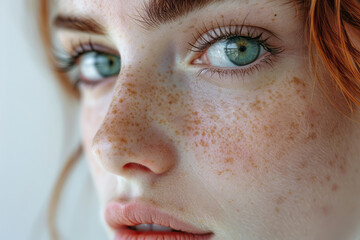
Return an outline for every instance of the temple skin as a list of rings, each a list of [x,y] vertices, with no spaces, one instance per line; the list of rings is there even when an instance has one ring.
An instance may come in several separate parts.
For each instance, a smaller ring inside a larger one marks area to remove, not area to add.
[[[325,240],[358,239],[360,226],[360,158],[360,134],[358,125],[337,111],[321,90],[312,71],[308,67],[307,44],[303,34],[304,30],[303,19],[294,5],[278,1],[253,0],[249,1],[214,1],[165,23],[150,26],[141,21],[145,0],[61,0],[56,2],[58,14],[77,16],[90,16],[104,27],[103,35],[61,28],[57,28],[56,35],[65,50],[70,51],[73,42],[86,41],[89,37],[96,43],[118,52],[121,57],[122,66],[119,76],[109,79],[94,87],[81,86],[81,123],[84,148],[98,193],[102,211],[111,200],[126,202],[138,201],[149,204],[187,223],[214,234],[213,240],[230,239]],[[245,23],[249,26],[271,32],[269,41],[272,45],[281,47],[284,51],[274,59],[271,66],[265,64],[257,70],[243,76],[226,74],[197,74],[204,66],[194,64],[194,60],[199,57],[198,53],[189,51],[189,42],[194,44],[196,33],[214,26],[240,25]],[[342,96],[331,83],[329,73],[319,64],[320,77],[325,80],[328,97],[346,110],[347,106]],[[114,231],[107,226],[109,239],[113,239]]]

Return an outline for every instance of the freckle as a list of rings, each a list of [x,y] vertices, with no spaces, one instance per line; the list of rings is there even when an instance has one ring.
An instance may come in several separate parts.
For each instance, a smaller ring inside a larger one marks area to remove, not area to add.
[[[329,166],[334,167],[335,163],[334,160],[331,160],[328,162]]]
[[[101,154],[100,149],[97,149],[96,152],[96,153],[99,157]]]
[[[155,206],[157,206],[157,204],[154,200],[150,200],[150,204],[151,203]]]
[[[277,15],[278,14],[274,14],[275,18]]]
[[[303,169],[309,164],[305,161],[300,164],[301,169]]]
[[[279,213],[280,211],[278,207],[275,208],[276,213]]]
[[[200,145],[204,147],[208,147],[208,143],[207,143],[203,140],[201,138],[200,143]]]
[[[328,182],[331,180],[331,176],[329,175],[328,176],[327,174],[326,179]]]
[[[307,138],[308,139],[312,139],[313,140],[317,139],[317,134],[314,132],[312,132],[312,134],[311,132]]]
[[[310,179],[312,183],[315,183],[317,178],[315,177],[317,176],[311,176]]]
[[[338,189],[339,188],[337,184],[333,184],[331,190],[334,192],[336,192]]]
[[[281,204],[285,201],[286,198],[285,198],[281,196],[276,200],[276,204],[280,205]]]
[[[328,215],[330,211],[330,207],[328,206],[323,206],[322,208],[322,212],[324,216],[327,216]]]
[[[304,88],[306,85],[306,83],[302,80],[298,79],[300,78],[295,77],[294,76],[293,81],[296,85],[302,85]]]
[[[340,165],[339,170],[340,168],[340,170],[343,174],[347,172],[346,171],[344,165]]]
[[[234,160],[233,158],[226,158],[225,161],[225,163],[228,163],[233,164]]]

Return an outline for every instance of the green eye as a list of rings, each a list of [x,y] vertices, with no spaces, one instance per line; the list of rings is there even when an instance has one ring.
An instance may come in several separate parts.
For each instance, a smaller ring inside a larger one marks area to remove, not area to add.
[[[241,37],[234,37],[226,40],[225,52],[228,59],[234,64],[238,66],[244,66],[249,64],[255,61],[258,57],[260,53],[261,47],[261,45],[257,42],[253,40],[247,38]]]
[[[97,53],[95,63],[96,68],[100,75],[104,77],[109,77],[115,75],[117,75],[120,71],[121,63],[120,58],[114,55],[107,54]]]
[[[115,55],[98,52],[92,51],[94,52],[89,52],[82,55],[80,59],[79,66],[81,77],[89,81],[98,82],[102,79],[118,75],[120,71],[121,67],[121,58]]]

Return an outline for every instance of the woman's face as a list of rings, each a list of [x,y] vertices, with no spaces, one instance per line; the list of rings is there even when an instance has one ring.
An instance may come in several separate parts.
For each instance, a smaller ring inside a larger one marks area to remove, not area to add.
[[[84,147],[101,202],[101,211],[111,239],[140,234],[121,225],[157,224],[196,234],[190,240],[205,234],[202,239],[222,240],[227,239],[352,239],[360,223],[359,127],[337,111],[321,91],[313,73],[308,68],[307,50],[301,7],[283,0],[220,0],[173,1],[157,0],[62,0],[57,2],[56,36],[64,49],[70,53],[77,52],[76,65],[80,74],[81,108],[81,122]],[[329,74],[322,68],[320,76],[324,82],[329,99],[346,111],[346,102],[330,83]],[[171,234],[144,231],[139,236],[167,236]],[[182,237],[190,235],[177,232],[172,234]],[[173,223],[172,217],[186,224]]]

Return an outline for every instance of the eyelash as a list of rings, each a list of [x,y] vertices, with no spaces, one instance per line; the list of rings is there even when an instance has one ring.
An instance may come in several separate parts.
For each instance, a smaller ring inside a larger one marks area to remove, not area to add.
[[[189,42],[190,50],[196,53],[201,53],[199,57],[200,57],[205,53],[208,48],[219,41],[228,39],[232,37],[243,37],[251,39],[255,41],[265,48],[264,49],[270,53],[269,55],[251,66],[245,67],[230,68],[228,69],[224,68],[204,67],[198,71],[198,76],[208,73],[212,76],[215,74],[220,78],[230,75],[232,77],[243,77],[246,75],[251,75],[265,65],[273,66],[273,63],[276,57],[285,50],[281,47],[276,47],[268,43],[270,37],[264,38],[264,30],[259,33],[258,34],[255,28],[243,25],[230,25],[226,26],[216,23],[216,25],[212,25],[210,30],[204,24],[203,28],[196,30],[196,34],[193,35],[195,44]],[[85,42],[80,42],[76,45],[72,45],[71,53],[64,56],[57,53],[54,54],[57,62],[56,67],[58,71],[65,73],[69,73],[75,68],[78,61],[83,54],[90,52],[98,52],[107,53],[96,48],[90,38]],[[83,84],[89,87],[93,87],[98,84],[98,82],[86,81],[77,76],[73,81],[70,77],[69,81],[76,90],[79,86],[79,84]],[[244,35],[244,28],[248,29]]]
[[[255,71],[259,71],[261,67],[265,64],[266,65],[272,66],[274,61],[284,50],[282,47],[277,47],[269,44],[270,37],[263,38],[264,30],[257,34],[257,29],[249,26],[243,25],[231,25],[219,24],[217,21],[216,24],[212,24],[210,29],[204,25],[203,28],[196,30],[196,34],[192,36],[194,37],[193,43],[187,43],[192,47],[188,50],[198,53],[203,53],[198,57],[201,57],[209,47],[218,42],[224,40],[234,37],[243,37],[248,38],[255,41],[265,48],[264,49],[270,53],[266,58],[260,60],[260,63],[254,64],[249,67],[244,67],[242,68],[238,67],[234,69],[222,69],[209,67],[200,69],[198,72],[198,76],[208,73],[212,76],[216,73],[220,78],[228,75],[238,77],[240,76],[243,77],[246,75],[251,75]],[[248,29],[244,34],[244,28]]]
[[[77,45],[72,44],[71,51],[70,49],[70,54],[65,53],[65,56],[58,52],[54,53],[54,54],[56,61],[56,69],[61,72],[64,73],[68,73],[72,71],[76,66],[78,61],[82,55],[83,55],[90,52],[99,52],[100,50],[95,47],[96,45],[92,43],[91,39],[89,38],[88,40],[84,42],[80,41]],[[84,84],[88,87],[94,87],[99,83],[97,82],[88,81],[80,79],[80,76],[76,76],[74,80],[70,78],[69,79],[70,83],[73,85],[74,89],[78,89],[78,88],[80,84]],[[107,52],[101,51],[102,53],[106,53]]]

